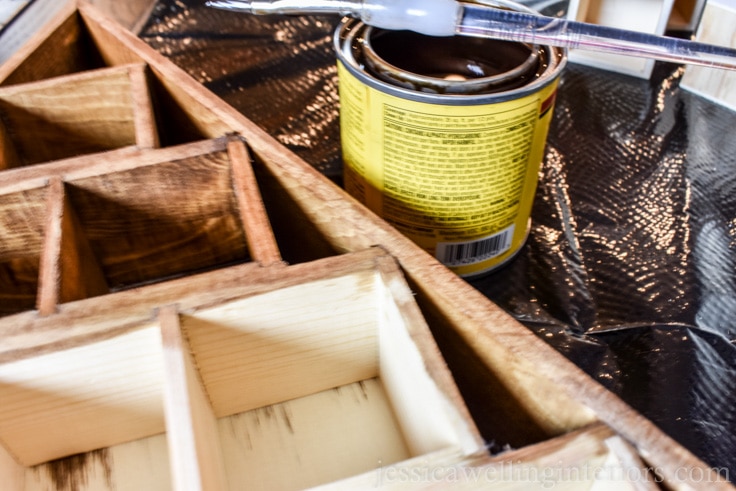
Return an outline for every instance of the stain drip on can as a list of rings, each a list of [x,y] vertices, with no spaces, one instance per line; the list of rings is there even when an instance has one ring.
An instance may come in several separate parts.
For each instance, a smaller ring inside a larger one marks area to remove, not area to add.
[[[524,245],[530,226],[529,219],[547,136],[559,75],[566,60],[564,51],[552,48],[468,37],[434,38],[405,31],[382,31],[348,19],[335,32],[340,90],[341,139],[344,167],[345,190],[461,276],[469,277],[489,272],[507,262]]]

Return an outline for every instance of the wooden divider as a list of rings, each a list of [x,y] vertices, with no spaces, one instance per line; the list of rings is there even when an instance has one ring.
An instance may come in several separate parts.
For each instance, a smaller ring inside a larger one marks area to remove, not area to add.
[[[63,303],[105,294],[111,290],[129,287],[252,260],[264,265],[282,262],[253,173],[245,144],[240,138],[230,137],[128,155],[107,153],[104,161],[87,157],[16,169],[8,187],[0,186],[0,222],[9,233],[0,238],[5,263],[0,262],[0,311],[12,313],[36,307],[41,315],[50,315]],[[24,223],[31,229],[18,228],[18,216],[24,216]],[[53,175],[46,185],[46,175]]]
[[[41,257],[39,287],[37,306],[40,315],[49,315],[56,311],[58,304],[109,293],[107,282],[66,194],[63,181],[55,176],[49,183],[47,201],[47,218],[45,232],[44,249]]]
[[[264,264],[268,264],[281,261],[281,256],[277,246],[275,237],[272,230],[253,170],[251,157],[243,141],[239,140],[232,140],[227,147],[232,169],[235,194],[237,198],[243,227],[248,238],[248,247],[253,259]]]
[[[129,67],[128,71],[131,85],[130,89],[133,112],[136,145],[140,148],[158,148],[160,144],[159,136],[151,93],[147,66],[143,64],[136,64]]]
[[[161,307],[158,317],[163,343],[165,384],[164,395],[167,435],[169,444],[174,490],[179,491],[215,491],[227,489],[224,465],[218,434],[217,422],[205,389],[191,355],[191,349],[181,330],[178,311],[175,305]]]

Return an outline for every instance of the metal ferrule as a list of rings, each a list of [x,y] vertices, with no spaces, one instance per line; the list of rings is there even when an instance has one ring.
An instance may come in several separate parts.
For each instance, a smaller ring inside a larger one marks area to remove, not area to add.
[[[363,4],[361,0],[247,0],[211,0],[206,2],[206,6],[227,10],[257,14],[317,15],[324,14],[352,15],[357,16],[362,12]]]

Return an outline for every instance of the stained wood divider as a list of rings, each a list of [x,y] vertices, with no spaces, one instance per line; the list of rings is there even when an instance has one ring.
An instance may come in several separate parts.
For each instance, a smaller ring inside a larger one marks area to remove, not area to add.
[[[8,230],[16,230],[18,246],[12,246],[13,235],[6,237],[7,275],[12,278],[30,274],[28,291],[36,287],[35,303],[40,315],[51,315],[62,304],[177,276],[248,261],[264,265],[282,262],[279,251],[255,180],[246,144],[240,137],[232,136],[214,140],[149,151],[116,157],[110,153],[93,165],[89,159],[58,161],[53,165],[57,171],[48,182],[38,166],[29,166],[8,171],[2,176],[13,182],[8,194],[0,194],[0,211],[4,199],[15,209],[33,197],[32,217],[36,222],[36,245],[29,250],[28,231],[20,231],[8,222]],[[9,312],[30,308],[27,302],[19,304],[15,299],[17,286],[9,279],[4,291],[0,291],[0,305]],[[12,256],[28,258],[30,253],[30,262],[21,262]]]
[[[49,315],[55,312],[58,304],[109,293],[109,287],[99,264],[96,259],[72,206],[66,194],[63,181],[59,178],[53,178],[48,186],[47,207],[47,215],[44,250],[41,257],[39,287],[37,306],[40,315]]]

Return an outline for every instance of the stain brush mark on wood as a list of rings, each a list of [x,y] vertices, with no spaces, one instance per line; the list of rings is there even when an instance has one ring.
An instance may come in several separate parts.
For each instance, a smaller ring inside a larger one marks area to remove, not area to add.
[[[361,392],[364,399],[367,400],[369,399],[368,389],[364,380],[362,380],[358,382],[359,388]]]
[[[97,462],[103,470],[107,485],[112,489],[112,470],[107,448],[74,455],[43,464],[47,472],[56,489],[60,491],[82,491],[87,484],[90,471],[95,467]]]
[[[294,430],[291,419],[291,416],[288,409],[285,405],[282,405],[281,408],[282,416],[287,426],[289,433],[294,434]]]

